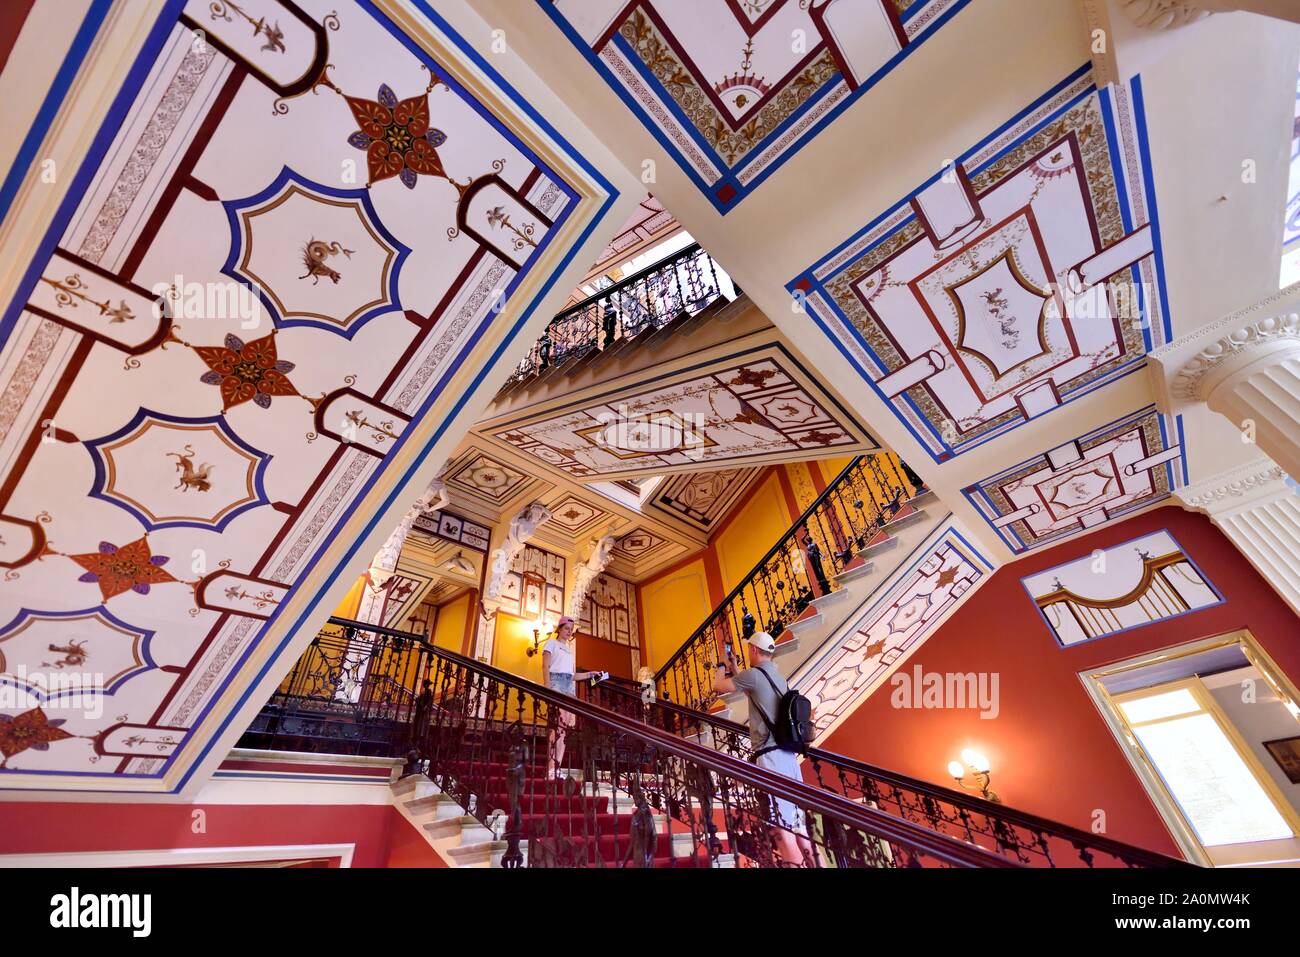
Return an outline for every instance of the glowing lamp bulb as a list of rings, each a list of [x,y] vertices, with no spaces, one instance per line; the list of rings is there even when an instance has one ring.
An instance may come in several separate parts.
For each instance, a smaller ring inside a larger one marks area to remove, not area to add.
[[[960,780],[964,776],[965,770],[963,765],[958,761],[952,759],[947,766],[949,774],[955,779]]]
[[[963,761],[976,772],[985,773],[989,771],[990,767],[988,759],[981,753],[973,749],[967,748],[960,753]]]

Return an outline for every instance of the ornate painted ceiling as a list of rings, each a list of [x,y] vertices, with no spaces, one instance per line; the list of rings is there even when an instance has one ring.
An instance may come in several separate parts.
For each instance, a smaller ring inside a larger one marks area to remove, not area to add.
[[[706,466],[730,466],[756,461],[801,460],[874,448],[870,435],[789,349],[778,343],[710,362],[706,369],[686,369],[672,375],[645,376],[537,411],[524,409],[517,415],[504,415],[480,426],[485,434],[542,465],[579,481],[698,470]]]
[[[612,187],[550,129],[422,0],[340,5],[328,0],[194,0],[166,3],[0,324],[0,562],[6,574],[0,601],[0,787],[177,791],[280,660],[291,660],[324,613],[318,603],[413,472],[429,473],[424,459],[460,411],[511,341],[612,200]],[[452,477],[492,494],[517,477],[473,460]]]
[[[1144,355],[1171,338],[1139,83],[1096,90],[1089,67],[1079,70],[788,284],[868,383],[936,462],[946,461],[1143,367]]]
[[[670,513],[706,531],[711,531],[743,495],[762,471],[759,467],[724,469],[678,474],[668,477],[654,492],[648,505],[652,508]]]
[[[565,34],[681,167],[718,211],[726,214],[969,2],[966,0],[645,0],[538,0]]]
[[[1066,536],[1092,528],[1166,499],[1175,488],[1187,483],[1181,417],[1161,414],[1151,406],[987,478],[962,491],[1014,553],[1048,545]]]

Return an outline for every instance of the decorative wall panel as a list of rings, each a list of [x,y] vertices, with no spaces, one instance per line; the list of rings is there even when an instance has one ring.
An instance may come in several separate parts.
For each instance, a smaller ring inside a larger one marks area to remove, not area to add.
[[[552,18],[721,213],[729,211],[969,1],[961,0],[632,0],[539,0]]]
[[[182,787],[252,693],[330,610],[319,604],[395,491],[460,415],[466,396],[456,370],[488,366],[493,349],[513,341],[555,274],[608,209],[613,190],[421,0],[338,5],[334,0],[175,0],[166,4],[93,145],[50,229],[0,320],[0,555],[6,574],[0,597],[0,787],[175,791]]]
[[[1186,483],[1186,465],[1180,416],[1165,416],[1151,406],[962,490],[968,499],[1014,552],[1022,552],[1097,526],[1167,498],[1173,489]]]
[[[1171,338],[1139,83],[1097,90],[1086,66],[790,283],[789,289],[936,461],[943,461],[1143,367],[1144,355]]]
[[[552,626],[564,613],[566,561],[563,557],[527,543],[524,549],[511,565],[511,571],[505,575],[499,601],[499,608],[509,614],[530,620],[542,620]]]
[[[447,510],[424,512],[415,519],[413,527],[449,541],[464,545],[477,551],[486,553],[489,547],[491,531],[488,527],[464,518]]]
[[[576,630],[594,637],[639,649],[640,642],[636,598],[636,587],[632,584],[604,572],[596,577],[584,602]]]
[[[1224,600],[1168,531],[1159,531],[1107,549],[1094,551],[1075,560],[1020,579],[1054,637],[1064,646],[1105,636],[1216,605]]]

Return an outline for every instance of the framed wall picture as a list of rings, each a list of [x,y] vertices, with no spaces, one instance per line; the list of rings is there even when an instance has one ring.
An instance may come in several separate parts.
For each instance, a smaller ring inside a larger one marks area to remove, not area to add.
[[[1300,784],[1300,735],[1263,742],[1266,748],[1292,783]]]

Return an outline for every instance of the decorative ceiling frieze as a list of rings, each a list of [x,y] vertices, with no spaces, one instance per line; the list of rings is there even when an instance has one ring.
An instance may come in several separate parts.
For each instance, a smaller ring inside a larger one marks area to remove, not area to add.
[[[969,0],[828,0],[819,4],[797,0],[729,0],[709,3],[681,0],[538,0],[547,13],[719,212],[725,215],[966,5]]]
[[[212,762],[264,696],[365,562],[355,545],[431,465],[434,445],[470,427],[464,408],[608,209],[614,189],[421,0],[341,5],[314,0],[163,3],[145,45],[115,79],[115,98],[47,233],[22,248],[11,233],[4,252],[24,278],[0,315],[0,562],[0,787],[177,792]],[[487,500],[533,477],[482,460],[456,474]],[[401,567],[392,580],[389,621],[405,616],[434,577]],[[36,133],[54,138],[102,92],[73,86],[62,109],[43,112]],[[75,48],[83,70],[104,70],[98,41]],[[92,11],[86,36],[117,27]]]
[[[601,392],[514,417],[502,417],[480,426],[481,432],[542,466],[579,482],[796,460],[861,451],[876,445],[864,428],[790,351],[778,343],[720,357],[697,368],[666,375],[656,368],[616,383]]]
[[[1112,522],[1132,512],[1167,499],[1174,490],[1187,483],[1186,462],[1181,417],[1161,414],[1152,405],[963,489],[965,497],[1015,554],[1048,545],[1071,535]]]
[[[1140,86],[1095,88],[1090,68],[1083,67],[787,285],[790,292],[937,463],[948,460],[1142,368],[1144,356],[1171,338]]]

